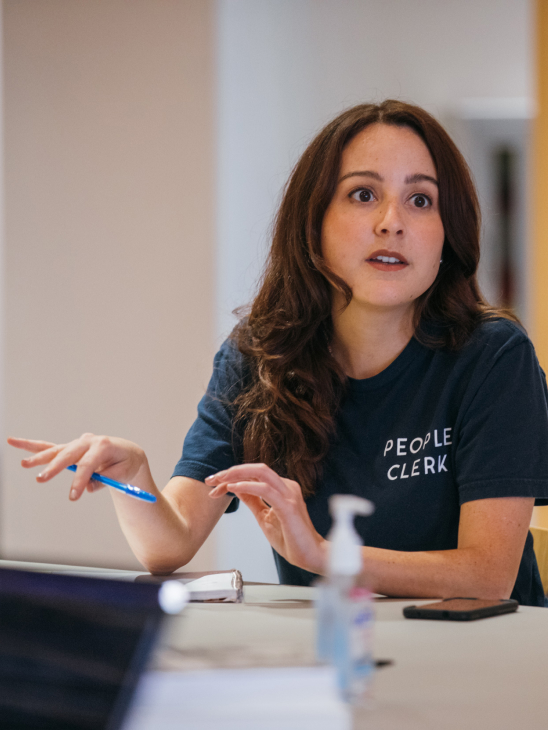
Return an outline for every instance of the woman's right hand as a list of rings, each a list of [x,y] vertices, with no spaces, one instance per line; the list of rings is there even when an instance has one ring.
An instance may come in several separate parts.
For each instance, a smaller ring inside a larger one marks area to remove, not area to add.
[[[194,556],[230,503],[230,498],[209,499],[210,488],[201,482],[187,477],[173,476],[164,490],[160,491],[154,482],[145,453],[138,445],[124,439],[86,433],[68,444],[56,444],[49,442],[9,437],[8,444],[33,454],[21,461],[24,468],[43,467],[37,477],[39,483],[47,482],[72,464],[77,464],[69,495],[71,500],[78,500],[85,490],[94,491],[103,486],[90,479],[94,471],[121,482],[129,483],[155,495],[157,499],[155,503],[135,499],[117,490],[110,490],[121,528],[138,560],[152,573],[167,574],[187,563]]]
[[[97,472],[123,483],[130,482],[149,491],[152,479],[144,451],[137,444],[123,439],[86,433],[68,444],[56,444],[48,442],[16,438],[8,438],[8,443],[17,448],[31,452],[33,455],[22,460],[21,465],[26,468],[45,466],[36,478],[38,482],[43,483],[48,481],[72,464],[76,464],[77,468],[71,486],[69,497],[73,501],[78,500],[86,489],[91,492],[103,487],[100,483],[91,480],[92,473]]]

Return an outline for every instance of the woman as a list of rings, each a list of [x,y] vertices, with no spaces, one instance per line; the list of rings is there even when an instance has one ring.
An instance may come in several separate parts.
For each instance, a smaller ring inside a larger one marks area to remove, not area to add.
[[[238,506],[233,494],[249,506],[272,546],[282,582],[304,584],[326,571],[327,498],[335,492],[363,494],[377,505],[374,516],[356,521],[365,542],[363,553],[366,577],[374,591],[395,596],[515,598],[526,604],[543,605],[543,593],[528,531],[534,501],[548,499],[548,421],[546,383],[529,340],[516,324],[483,301],[476,280],[479,251],[479,209],[467,165],[441,126],[422,109],[394,100],[359,106],[344,112],[317,135],[293,171],[278,213],[269,260],[257,298],[216,357],[214,372],[172,478],[162,493],[156,488],[143,450],[128,441],[86,434],[65,446],[11,438],[10,444],[34,452],[22,465],[45,466],[37,480],[44,483],[74,462],[79,465],[69,494],[72,500],[97,487],[89,478],[94,470],[157,494],[155,506],[112,493],[122,529],[137,557],[151,572],[170,573],[190,560],[222,514]]]

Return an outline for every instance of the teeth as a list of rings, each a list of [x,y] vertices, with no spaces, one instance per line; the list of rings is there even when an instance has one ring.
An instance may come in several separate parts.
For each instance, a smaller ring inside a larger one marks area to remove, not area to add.
[[[374,258],[385,263],[400,263],[402,262],[398,259],[393,257],[382,256],[378,256]]]

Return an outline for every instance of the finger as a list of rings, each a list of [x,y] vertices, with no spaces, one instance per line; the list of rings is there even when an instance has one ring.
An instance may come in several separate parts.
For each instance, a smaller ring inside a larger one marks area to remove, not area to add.
[[[224,475],[228,472],[225,470],[209,476],[205,478],[204,482],[209,486],[217,486],[223,481]]]
[[[246,494],[242,494],[240,497],[241,501],[249,508],[260,525],[262,525],[267,514],[270,513],[270,507],[261,498]]]
[[[229,491],[227,488],[227,481],[212,488],[208,495],[212,498],[218,498],[224,496]]]
[[[282,523],[275,511],[267,507],[262,499],[251,495],[241,495],[240,499],[251,511],[255,518],[258,525],[267,539],[275,550],[282,554],[284,553],[284,540]]]
[[[212,488],[209,493],[209,497],[214,498],[219,498],[225,496],[230,492],[231,492],[230,487],[228,482],[223,482],[217,486]]]
[[[77,459],[77,469],[71,487],[69,494],[69,498],[73,501],[79,499],[85,490],[93,492],[104,486],[92,479],[92,473],[102,471],[104,464],[104,450],[99,443],[93,443],[85,452],[81,458]]]
[[[217,485],[222,482],[235,482],[255,480],[262,482],[268,483],[279,490],[283,490],[288,488],[280,476],[265,464],[240,464],[206,478],[205,482],[209,485]]]
[[[72,501],[77,501],[86,489],[89,493],[95,491],[94,486],[94,482],[90,479],[93,473],[93,469],[91,466],[78,464],[75,476],[72,482],[69,494],[69,499]]]
[[[97,491],[106,487],[107,486],[103,484],[94,480],[91,480],[86,487],[86,490],[90,493]]]
[[[37,480],[41,482],[47,481],[58,474],[70,465],[78,462],[89,449],[90,443],[88,439],[80,438],[64,446],[44,470],[37,476]]]
[[[59,452],[64,448],[63,444],[59,445],[55,445],[50,448],[28,457],[22,459],[21,464],[24,468],[29,468],[46,464],[52,461]]]
[[[51,442],[31,440],[13,437],[8,437],[7,442],[8,444],[17,448],[36,453],[50,448],[57,445]]]
[[[242,482],[230,483],[224,485],[226,492],[230,492],[239,497],[243,495],[250,495],[258,497],[265,502],[271,507],[279,511],[283,511],[289,504],[287,498],[271,485],[264,482],[248,481],[240,481]]]
[[[232,491],[232,487],[236,486],[239,484],[244,485],[246,482],[237,483],[233,483],[224,481],[220,484],[216,486],[211,488],[209,495],[210,497],[215,498],[221,497]],[[249,483],[257,486],[259,483],[254,481]],[[267,485],[263,483],[263,486],[266,487]]]

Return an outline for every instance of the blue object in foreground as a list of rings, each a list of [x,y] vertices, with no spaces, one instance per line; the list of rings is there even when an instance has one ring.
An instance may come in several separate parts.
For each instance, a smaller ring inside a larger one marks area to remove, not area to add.
[[[94,472],[91,477],[93,481],[96,481],[119,490],[129,495],[141,500],[153,503],[157,501],[156,496],[130,484],[124,484]],[[66,468],[74,472],[77,470],[77,465],[71,465]]]

